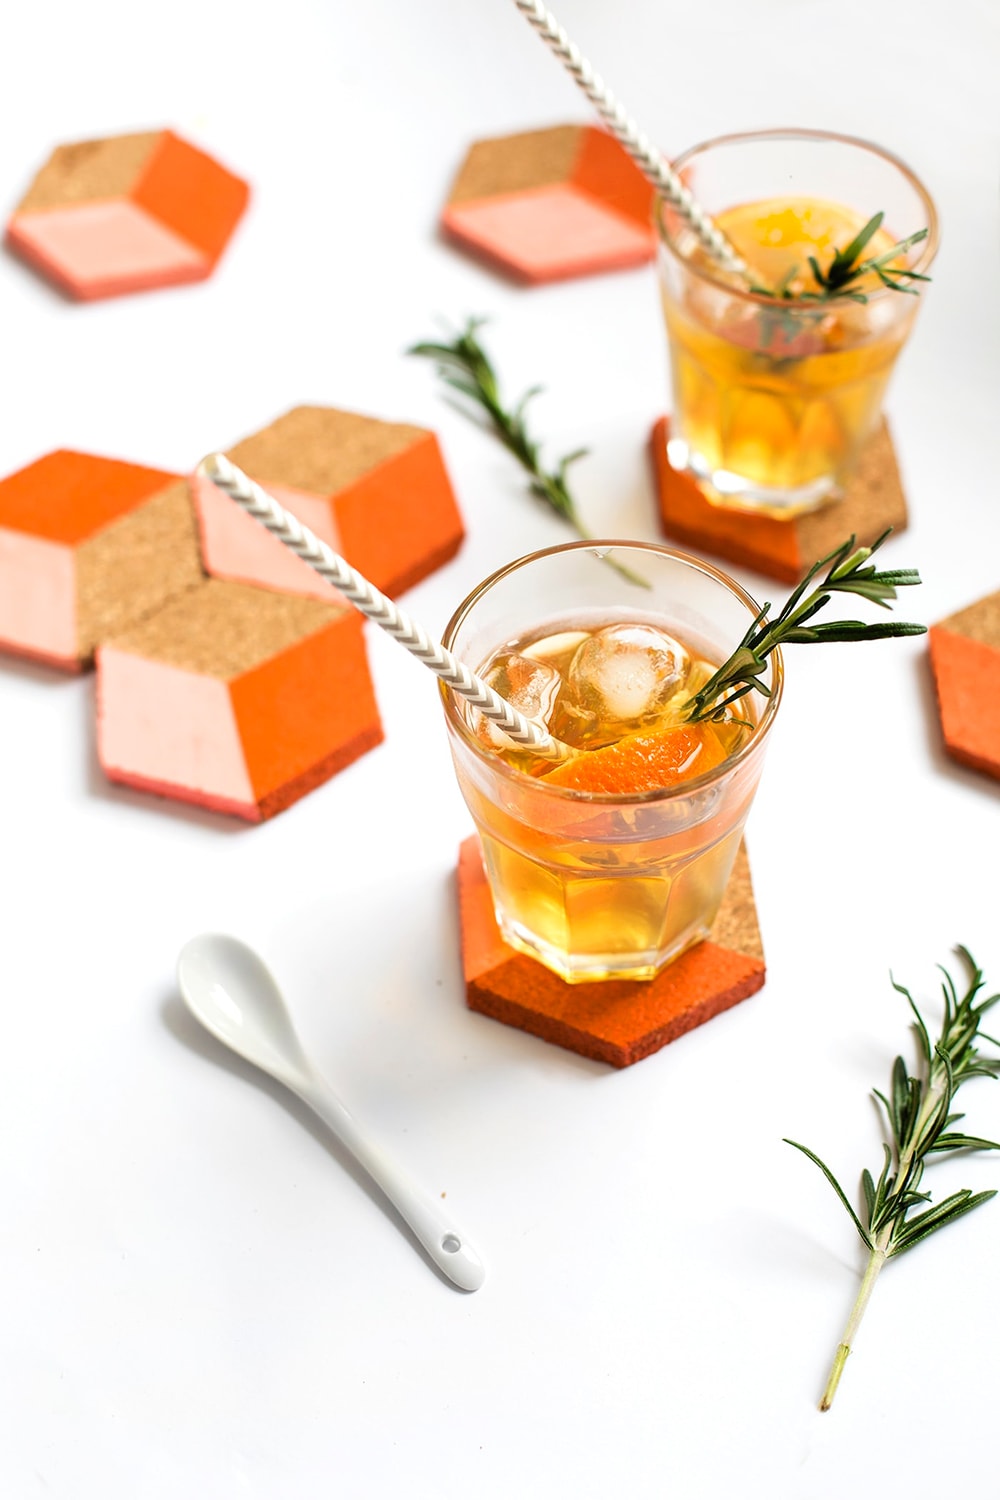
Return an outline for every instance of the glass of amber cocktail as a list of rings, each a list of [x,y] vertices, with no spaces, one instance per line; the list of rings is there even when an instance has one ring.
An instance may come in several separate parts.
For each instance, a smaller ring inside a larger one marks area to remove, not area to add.
[[[736,647],[759,611],[755,603],[733,580],[706,563],[663,547],[624,542],[580,543],[551,548],[516,561],[486,580],[459,607],[445,631],[444,645],[575,753],[556,764],[513,744],[447,687],[443,691],[450,743],[460,786],[478,830],[498,921],[505,940],[572,982],[617,978],[647,979],[709,933],[722,899],[759,776],[783,681],[779,650],[769,657],[762,679],[771,696],[752,691],[733,710],[741,722],[689,723],[687,702]],[[607,556],[642,577],[646,586],[628,580],[606,565]]]
[[[921,282],[909,281],[910,293],[883,285],[873,270],[850,286],[852,297],[826,295],[809,262],[812,257],[825,274],[836,250],[844,250],[874,214],[885,218],[859,258],[875,258],[923,228],[928,235],[888,265],[926,274],[936,252],[938,235],[935,207],[924,187],[903,163],[867,142],[825,133],[785,130],[718,138],[684,153],[673,165],[751,268],[752,283],[780,292],[777,298],[756,293],[708,258],[684,220],[661,199],[657,207],[660,276],[672,371],[673,407],[668,455],[673,468],[692,474],[708,499],[721,506],[790,518],[841,496],[863,445],[876,428],[888,379],[919,308]]]

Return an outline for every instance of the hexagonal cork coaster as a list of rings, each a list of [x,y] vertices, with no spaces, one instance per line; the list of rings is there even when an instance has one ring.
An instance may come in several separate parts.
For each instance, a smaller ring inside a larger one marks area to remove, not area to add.
[[[96,644],[204,581],[192,505],[183,478],[171,473],[83,453],[59,449],[0,481],[0,648],[72,672],[90,663]]]
[[[211,579],[98,649],[98,755],[109,779],[256,822],[280,812],[380,742],[383,735],[366,658],[361,617],[351,608]]]
[[[481,141],[473,145],[461,166],[441,218],[442,227],[456,241],[522,281],[538,283],[641,265],[653,258],[655,242],[652,224],[653,190],[629,156],[611,135],[597,127],[568,125]]]
[[[891,436],[885,418],[863,450],[856,473],[843,498],[818,510],[786,520],[719,507],[706,498],[690,475],[674,470],[667,457],[668,418],[658,419],[650,437],[660,517],[664,532],[670,538],[781,580],[796,582],[811,564],[854,533],[860,546],[872,543],[888,526],[899,532],[907,528],[908,514]]]
[[[386,594],[396,595],[417,583],[456,554],[464,535],[463,523],[435,435],[428,430],[325,407],[302,406],[292,410],[227,451],[229,457]],[[336,597],[334,589],[198,473],[190,479],[201,528],[205,565],[212,576],[254,583],[327,600]]]
[[[72,298],[90,300],[201,279],[211,274],[247,204],[249,186],[205,153],[168,130],[66,144],[54,150],[7,224],[7,244]]]
[[[619,1068],[631,1065],[759,990],[765,981],[765,964],[745,849],[741,846],[711,938],[688,950],[651,981],[605,981],[571,986],[533,959],[515,951],[503,941],[496,922],[477,837],[462,843],[459,861],[459,890],[463,959],[468,1007],[580,1054]]]
[[[1000,593],[994,593],[932,626],[929,633],[929,652],[945,749],[955,760],[1000,779]]]

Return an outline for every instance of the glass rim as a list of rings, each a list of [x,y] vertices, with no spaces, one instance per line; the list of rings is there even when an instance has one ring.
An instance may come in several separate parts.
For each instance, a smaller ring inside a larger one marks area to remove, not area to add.
[[[531,788],[566,801],[595,806],[640,805],[679,800],[725,779],[758,751],[774,720],[782,697],[784,677],[781,647],[771,652],[771,691],[753,731],[745,744],[714,768],[671,787],[630,794],[595,792],[547,784],[545,777],[535,777],[511,765],[482,745],[472,732],[460,709],[461,697],[445,684],[440,684],[447,722],[479,760],[514,785]],[[587,551],[598,557],[614,549],[654,554],[688,566],[720,583],[748,609],[751,620],[760,614],[762,606],[733,578],[702,558],[660,544],[632,539],[586,539],[539,549],[515,559],[493,572],[476,586],[456,608],[443,631],[442,644],[452,651],[458,630],[482,598],[499,582],[531,563],[557,555]]]
[[[729,133],[714,137],[688,148],[671,163],[678,176],[693,158],[714,148],[760,141],[795,140],[844,145],[877,157],[897,170],[915,191],[926,211],[928,235],[919,247],[920,253],[909,269],[919,273],[925,272],[936,256],[940,238],[938,214],[933,198],[916,173],[899,157],[892,152],[864,138],[824,130],[788,127]],[[687,273],[697,276],[703,282],[752,304],[774,308],[775,299],[764,294],[753,292],[729,280],[712,266],[697,265],[680,254],[665,225],[663,215],[671,206],[663,196],[657,196],[654,207],[654,217],[658,241]],[[817,304],[800,298],[781,299],[780,305],[784,311],[805,310],[815,311]],[[869,304],[900,293],[881,285],[865,293]]]

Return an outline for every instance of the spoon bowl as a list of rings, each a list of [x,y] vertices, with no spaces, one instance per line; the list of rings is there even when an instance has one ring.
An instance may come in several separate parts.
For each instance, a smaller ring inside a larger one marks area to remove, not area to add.
[[[289,1088],[313,1109],[380,1188],[408,1224],[431,1258],[455,1286],[468,1291],[478,1290],[486,1277],[480,1256],[462,1236],[441,1203],[416,1186],[370,1137],[311,1064],[299,1039],[277,983],[259,956],[239,939],[221,934],[206,934],[189,940],[178,957],[177,974],[181,994],[194,1017],[225,1046]]]
[[[221,934],[210,934],[191,940],[182,951],[178,961],[178,981],[188,1009],[214,1037],[246,1060],[286,1083],[294,1075],[304,1079],[311,1070],[276,981],[256,952],[237,939]]]

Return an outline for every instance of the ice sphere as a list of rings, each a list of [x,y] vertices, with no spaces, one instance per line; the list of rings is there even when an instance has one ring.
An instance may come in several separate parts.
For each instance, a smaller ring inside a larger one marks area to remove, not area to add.
[[[562,683],[560,674],[553,665],[514,652],[498,654],[479,674],[492,688],[528,718],[547,725]],[[477,710],[473,710],[475,730],[481,741],[493,748],[511,748],[515,744],[506,734]]]
[[[642,623],[618,623],[596,630],[579,646],[565,674],[564,685],[551,726],[555,735],[575,745],[596,746],[609,743],[628,733],[660,721],[668,704],[686,684],[691,663],[686,647],[657,627]]]

